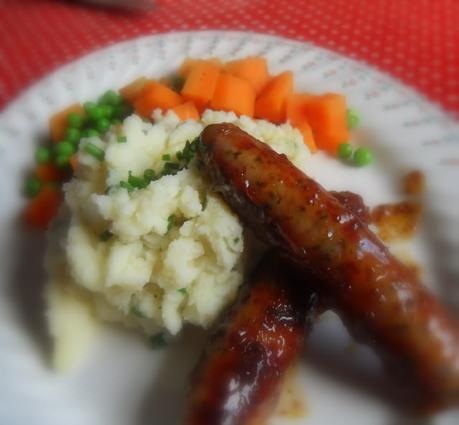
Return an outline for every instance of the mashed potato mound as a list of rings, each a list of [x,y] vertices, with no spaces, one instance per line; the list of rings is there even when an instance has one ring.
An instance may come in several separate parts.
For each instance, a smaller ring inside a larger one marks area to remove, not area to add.
[[[288,124],[277,126],[266,121],[207,110],[200,121],[179,121],[173,112],[163,115],[157,110],[154,114],[154,123],[146,122],[136,115],[130,115],[120,126],[109,131],[102,140],[96,137],[85,139],[80,143],[79,166],[75,178],[65,186],[65,205],[50,234],[48,261],[50,280],[48,295],[50,328],[56,340],[56,364],[65,365],[65,355],[75,350],[62,347],[75,347],[75,332],[65,332],[76,321],[83,323],[86,334],[92,317],[140,328],[151,334],[164,330],[176,335],[186,322],[207,328],[222,310],[233,301],[244,276],[244,237],[242,224],[220,197],[212,193],[194,163],[174,175],[166,175],[149,183],[145,188],[129,191],[119,184],[130,176],[141,176],[148,168],[160,173],[169,154],[174,159],[176,153],[184,148],[186,142],[195,139],[207,124],[221,122],[232,122],[288,157],[300,169],[309,153],[299,132]],[[105,152],[105,159],[100,161],[85,152],[84,145],[91,142]],[[127,139],[119,143],[119,134]]]

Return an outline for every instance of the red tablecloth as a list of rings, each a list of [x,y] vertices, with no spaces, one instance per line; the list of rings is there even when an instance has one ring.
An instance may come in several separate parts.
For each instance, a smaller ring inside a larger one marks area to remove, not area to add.
[[[439,103],[458,117],[459,111],[459,0],[155,0],[156,7],[146,14],[130,13],[88,7],[71,1],[43,0],[0,0],[0,108],[16,96],[24,88],[57,67],[95,49],[123,40],[143,35],[177,30],[218,29],[246,30],[280,35],[294,39],[311,41],[319,45],[367,62],[399,78]]]

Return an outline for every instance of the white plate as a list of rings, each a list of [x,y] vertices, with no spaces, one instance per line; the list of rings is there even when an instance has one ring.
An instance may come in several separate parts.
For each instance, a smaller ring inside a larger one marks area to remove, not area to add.
[[[93,99],[107,89],[119,87],[140,75],[159,76],[176,69],[185,56],[233,58],[254,55],[267,56],[272,74],[287,69],[294,70],[297,89],[311,92],[334,91],[345,93],[351,105],[360,112],[377,159],[376,164],[364,169],[355,169],[320,155],[310,159],[310,173],[328,188],[353,190],[362,194],[369,205],[400,199],[400,178],[408,169],[421,168],[427,176],[424,223],[413,248],[424,269],[424,276],[434,290],[453,306],[458,307],[459,245],[459,127],[439,109],[400,83],[364,65],[312,45],[264,35],[232,32],[192,32],[146,37],[118,44],[85,57],[60,69],[27,91],[2,113],[0,124],[0,334],[0,423],[9,425],[54,424],[114,425],[173,424],[178,418],[187,378],[203,343],[202,334],[197,340],[195,332],[189,332],[176,344],[160,353],[152,351],[140,337],[115,329],[105,329],[89,360],[81,369],[61,377],[46,368],[40,347],[43,311],[41,306],[43,237],[22,230],[17,218],[24,202],[20,195],[24,174],[31,165],[37,139],[46,135],[48,115],[73,102]],[[299,371],[300,396],[307,407],[307,416],[295,421],[280,417],[273,419],[274,423],[393,425],[409,422],[379,395],[377,389],[383,379],[376,358],[367,349],[347,350],[349,338],[336,319],[327,317],[318,324],[309,344],[308,354]],[[434,419],[433,423],[458,423],[454,411]]]

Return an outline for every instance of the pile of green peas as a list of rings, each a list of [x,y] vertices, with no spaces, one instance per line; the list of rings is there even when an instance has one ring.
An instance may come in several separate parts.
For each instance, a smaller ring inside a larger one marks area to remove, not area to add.
[[[51,143],[47,146],[42,146],[37,149],[35,155],[35,159],[38,164],[46,164],[51,163],[60,168],[64,168],[68,167],[70,159],[73,154],[77,152],[79,144],[82,138],[96,136],[102,136],[109,130],[111,126],[121,123],[123,119],[132,112],[132,107],[124,101],[120,94],[110,89],[100,97],[97,102],[87,102],[84,104],[85,116],[78,113],[70,113],[67,117],[67,127],[65,133],[64,139],[56,143]],[[42,184],[37,177],[30,177],[25,184],[25,192],[27,196],[32,197],[36,196],[41,188]]]

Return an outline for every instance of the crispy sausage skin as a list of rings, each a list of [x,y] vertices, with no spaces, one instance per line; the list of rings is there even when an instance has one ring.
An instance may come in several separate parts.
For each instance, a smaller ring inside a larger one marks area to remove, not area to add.
[[[414,402],[423,404],[425,408],[435,408],[447,403],[457,404],[459,396],[459,325],[430,293],[419,283],[411,272],[394,258],[383,244],[354,212],[291,164],[285,156],[277,154],[267,145],[255,139],[232,124],[215,124],[206,127],[202,133],[198,150],[200,163],[215,187],[238,215],[263,239],[273,246],[281,249],[290,259],[314,274],[321,283],[320,294],[340,316],[357,339],[372,344],[385,358],[387,363],[398,368],[404,380],[412,383],[418,391],[413,391]]]
[[[315,304],[315,297],[311,292],[308,300],[303,296],[294,295],[293,290],[299,285],[293,285],[291,280],[297,278],[277,256],[270,255],[262,261],[250,282],[242,288],[238,300],[215,331],[192,377],[184,424],[189,425],[249,425],[262,424],[274,406],[284,374],[295,361],[303,349],[305,329],[305,324],[311,323]]]

